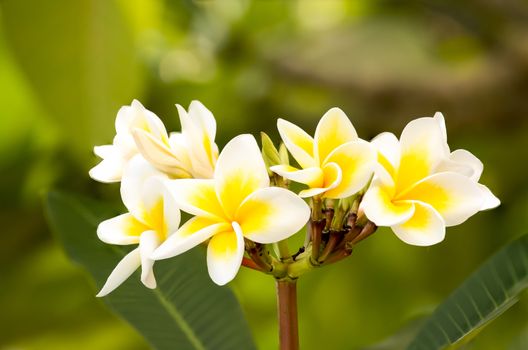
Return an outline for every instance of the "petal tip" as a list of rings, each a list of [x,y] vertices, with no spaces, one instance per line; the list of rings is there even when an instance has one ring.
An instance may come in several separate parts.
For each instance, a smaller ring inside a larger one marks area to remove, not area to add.
[[[140,101],[136,99],[133,99],[132,103],[131,104],[132,107],[135,108],[139,109],[143,109],[144,107]]]
[[[155,280],[153,281],[146,280],[141,282],[145,285],[144,286],[150,289],[155,289],[157,288],[157,284]]]

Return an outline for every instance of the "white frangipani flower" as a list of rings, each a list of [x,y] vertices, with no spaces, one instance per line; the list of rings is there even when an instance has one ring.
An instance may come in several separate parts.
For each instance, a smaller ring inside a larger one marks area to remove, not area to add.
[[[358,138],[357,134],[351,122],[342,110],[338,108],[332,108],[323,116],[318,124],[313,138],[297,126],[280,118],[277,124],[279,132],[285,145],[302,169],[300,170],[288,165],[280,165],[269,167],[272,171],[290,180],[308,185],[309,189],[303,190],[298,194],[302,197],[310,197],[320,195],[326,198],[343,198],[351,196],[365,187],[372,176],[376,160],[376,151],[369,143]]]
[[[280,241],[294,234],[305,225],[310,215],[310,210],[307,204],[295,194],[283,188],[269,187],[269,177],[258,146],[252,135],[240,135],[229,142],[219,156],[213,179],[207,180],[189,179],[167,180],[166,185],[177,204],[182,210],[195,215],[157,249],[151,257],[157,260],[168,258],[178,255],[209,239],[207,254],[208,271],[213,281],[221,286],[233,279],[240,268],[245,249],[244,238],[264,244]]]
[[[98,237],[105,243],[121,245],[139,244],[138,248],[134,249],[121,260],[109,276],[105,284],[97,296],[101,297],[107,295],[121,284],[141,266],[142,270],[141,277],[142,283],[149,288],[156,288],[156,282],[153,271],[154,260],[150,258],[153,251],[172,234],[178,229],[180,221],[180,212],[172,198],[167,192],[162,180],[168,177],[159,172],[143,159],[141,155],[137,155],[128,162],[123,172],[121,187],[121,193],[122,199],[129,212],[100,223],[97,230]]]
[[[214,141],[216,133],[216,122],[212,113],[199,101],[192,101],[187,112],[182,106],[176,105],[178,110],[182,129],[181,133],[171,133],[169,140],[160,139],[146,129],[134,129],[134,137],[139,149],[145,158],[158,169],[176,178],[211,178],[214,172],[214,168],[218,155],[218,148]]]
[[[143,130],[162,142],[168,142],[168,136],[162,121],[152,112],[144,108],[140,101],[134,100],[130,106],[123,106],[118,112],[115,122],[116,136],[114,137],[113,144],[94,147],[94,153],[103,160],[89,171],[89,175],[95,180],[106,183],[117,182],[121,181],[122,174],[123,170],[127,163],[138,151],[131,132],[137,129]]]
[[[372,144],[378,149],[378,163],[374,180],[363,198],[361,205],[367,217],[378,226],[389,226],[400,239],[408,244],[426,246],[438,243],[444,239],[446,226],[452,226],[460,224],[479,211],[496,207],[501,203],[486,187],[478,183],[483,167],[481,162],[469,152],[464,150],[457,150],[451,153],[447,141],[445,122],[442,114],[438,113],[433,117],[420,118],[410,122],[404,129],[399,140],[392,133],[382,133],[372,140]]]

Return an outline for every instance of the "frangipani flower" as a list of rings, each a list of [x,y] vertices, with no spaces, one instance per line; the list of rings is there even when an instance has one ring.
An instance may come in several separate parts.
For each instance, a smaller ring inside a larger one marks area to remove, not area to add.
[[[101,182],[121,182],[122,172],[128,161],[135,155],[139,153],[160,171],[174,178],[211,178],[218,155],[218,148],[214,141],[216,130],[216,123],[214,117],[210,111],[198,101],[192,101],[188,112],[181,106],[177,105],[183,132],[168,134],[162,121],[152,112],[144,108],[140,101],[134,100],[130,106],[125,106],[120,109],[116,118],[116,134],[112,145],[96,146],[93,153],[104,159],[88,173],[92,178]]]
[[[392,133],[382,133],[371,141],[378,148],[378,163],[375,179],[362,200],[362,207],[367,217],[378,226],[389,226],[400,239],[408,244],[424,246],[436,244],[444,239],[446,226],[452,226],[460,224],[478,211],[498,206],[500,202],[486,187],[478,183],[483,166],[477,158],[467,151],[458,149],[451,154],[448,146],[444,117],[439,112],[432,118],[421,118],[411,121],[404,129],[399,140]]]
[[[127,163],[138,151],[132,135],[133,130],[138,129],[144,130],[161,142],[168,142],[168,136],[162,121],[152,112],[144,108],[140,101],[134,100],[130,106],[123,106],[118,112],[115,123],[116,134],[112,145],[94,146],[94,153],[104,160],[90,170],[89,175],[95,180],[106,183],[122,181],[121,180],[123,170]]]
[[[302,197],[308,197],[320,195],[327,198],[344,198],[354,194],[366,186],[372,175],[376,160],[376,151],[369,143],[358,138],[357,134],[351,122],[342,110],[338,108],[331,108],[322,118],[318,124],[313,138],[296,125],[282,119],[277,120],[278,129],[284,143],[292,155],[302,168],[301,170],[285,165],[272,166],[270,169],[276,173],[290,180],[308,185],[309,189],[303,190],[298,194]]]
[[[167,180],[166,185],[180,209],[196,216],[187,222],[155,251],[152,257],[157,260],[171,257],[180,254],[209,239],[207,254],[207,263],[209,274],[215,283],[223,285],[232,280],[238,272],[244,253],[244,238],[260,243],[266,244],[285,239],[300,230],[306,223],[310,215],[310,209],[304,201],[293,193],[283,188],[269,187],[269,179],[265,165],[254,137],[250,135],[240,135],[229,142],[219,156],[213,179],[189,179]]]
[[[101,297],[110,293],[128,278],[138,267],[142,268],[141,279],[142,283],[149,288],[156,288],[156,282],[153,271],[154,260],[149,257],[157,247],[178,229],[180,221],[180,212],[173,200],[172,196],[167,193],[162,180],[166,179],[166,175],[160,173],[144,160],[140,155],[136,155],[127,165],[124,170],[121,186],[121,193],[122,199],[129,212],[100,223],[97,230],[98,237],[105,243],[121,245],[139,244],[138,248],[134,249],[121,260],[109,276],[105,284],[97,296]]]
[[[213,176],[214,168],[218,155],[218,148],[214,141],[216,132],[216,123],[213,115],[200,101],[192,101],[187,112],[182,106],[177,105],[182,129],[181,133],[171,133],[170,138],[160,138],[146,129],[134,129],[134,137],[139,149],[145,158],[158,169],[176,178],[209,178]]]

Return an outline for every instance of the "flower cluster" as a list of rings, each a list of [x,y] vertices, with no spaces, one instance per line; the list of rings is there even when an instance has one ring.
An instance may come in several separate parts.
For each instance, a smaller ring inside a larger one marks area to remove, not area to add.
[[[94,147],[94,153],[103,160],[88,173],[94,179],[104,183],[120,182],[122,200],[128,212],[100,223],[96,234],[105,244],[138,245],[117,264],[98,296],[108,295],[141,266],[141,282],[149,288],[156,288],[153,266],[156,260],[171,258],[203,243],[207,243],[207,264],[210,277],[217,284],[224,285],[233,279],[242,265],[273,275],[276,279],[295,279],[308,269],[337,261],[349,255],[353,247],[376,230],[377,226],[389,226],[403,242],[422,246],[435,244],[443,240],[446,227],[460,224],[478,211],[499,206],[499,201],[488,188],[478,182],[483,169],[482,163],[467,150],[449,150],[444,119],[441,114],[412,121],[406,126],[399,140],[392,133],[382,133],[370,142],[360,139],[348,117],[339,108],[332,108],[321,118],[313,137],[294,124],[282,119],[278,120],[277,127],[285,147],[276,148],[264,133],[262,151],[252,135],[237,135],[220,152],[215,142],[216,122],[212,113],[198,101],[193,101],[187,110],[177,104],[182,131],[168,133],[161,120],[134,100],[131,105],[122,107],[116,116],[116,134],[111,145]],[[290,254],[285,240],[302,229],[309,222],[306,243],[294,254]],[[288,189],[290,181],[306,185],[297,195]],[[193,216],[181,226],[180,210]],[[293,156],[299,167],[290,166],[287,151]],[[267,249],[271,243],[276,248],[274,255]],[[309,206],[303,198],[310,198]]]

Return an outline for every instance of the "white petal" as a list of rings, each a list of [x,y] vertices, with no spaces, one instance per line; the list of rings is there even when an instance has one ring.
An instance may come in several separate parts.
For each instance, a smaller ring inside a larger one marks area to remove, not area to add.
[[[175,146],[178,148],[186,149],[189,146],[186,144],[186,140],[184,136],[181,132],[171,132],[169,136],[169,143],[171,146]]]
[[[279,118],[277,121],[277,127],[280,135],[286,147],[301,167],[306,168],[316,166],[313,153],[314,143],[313,138],[304,131],[301,128],[290,122]]]
[[[215,189],[215,180],[195,179],[178,179],[176,180],[166,180],[165,185],[178,207],[182,210],[193,215],[209,218],[213,220],[221,221],[226,218],[224,211],[217,197]]]
[[[133,120],[133,114],[131,110],[131,106],[127,105],[126,106],[122,106],[119,110],[116,117],[115,124],[115,128],[117,133],[119,134],[123,133],[128,133],[130,129],[130,125],[132,124]],[[134,99],[133,104],[135,100]]]
[[[335,163],[331,162],[324,165],[323,169],[323,182],[320,187],[316,187],[300,191],[299,196],[303,198],[306,198],[322,194],[326,197],[326,192],[332,189],[337,187],[342,181],[342,172],[339,166]]]
[[[208,245],[207,254],[207,263],[209,275],[214,282],[219,285],[224,285],[234,279],[240,267],[244,253],[244,240],[243,235],[239,226],[236,222],[232,222],[233,230],[227,232],[219,233],[213,236]]]
[[[323,178],[324,176],[323,184],[323,188],[327,188],[327,191],[338,187],[342,182],[343,174],[341,169],[338,164],[333,162],[329,162],[324,165],[323,170]]]
[[[167,176],[156,169],[151,165],[140,155],[136,155],[128,163],[123,172],[120,191],[123,202],[131,214],[139,220],[144,220],[143,187],[146,180],[151,177],[157,177],[166,178]]]
[[[393,197],[394,189],[383,185],[379,180],[374,180],[361,201],[361,206],[369,220],[373,222],[378,226],[392,226],[407,221],[414,213],[414,204],[410,202],[393,202]]]
[[[432,206],[443,218],[447,226],[452,226],[460,224],[479,211],[483,204],[484,199],[483,195],[476,182],[460,174],[447,172],[432,175],[422,180],[406,191],[397,195],[397,200],[407,200],[424,202]]]
[[[141,261],[139,248],[136,248],[126,255],[117,265],[111,273],[103,287],[97,295],[97,297],[102,297],[107,295],[114,290],[119,286],[134,273],[141,264]]]
[[[310,208],[304,201],[292,192],[283,188],[273,187],[261,189],[256,191],[247,197],[238,210],[235,217],[235,221],[239,224],[245,237],[256,242],[266,244],[280,241],[289,237],[304,227],[310,216]]]
[[[428,246],[436,244],[442,241],[445,236],[445,224],[440,214],[429,205],[422,203],[415,203],[415,209],[413,217],[412,217],[404,223],[390,227],[400,240],[408,244],[419,246]]]
[[[164,239],[178,229],[180,221],[180,211],[172,195],[170,194],[165,185],[162,178],[158,177],[151,177],[146,179],[142,187],[141,199],[143,212],[142,213],[142,219],[149,227],[157,232]]]
[[[124,163],[120,157],[110,157],[105,159],[104,159],[97,165],[91,169],[90,168],[89,175],[94,180],[104,183],[112,183],[121,181]]]
[[[212,115],[208,116],[210,113],[202,104],[194,102],[187,113],[181,105],[176,105],[178,110],[182,129],[182,134],[185,138],[185,142],[188,148],[190,160],[192,164],[194,177],[205,178],[212,178],[213,171],[217,156],[217,148],[214,142],[216,124]]]
[[[379,163],[385,168],[387,172],[391,174],[391,176],[395,176],[395,170],[399,167],[401,155],[401,149],[399,141],[395,135],[391,133],[387,132],[383,132],[372,139],[371,144],[376,148],[379,153],[378,158]]]
[[[114,146],[125,161],[131,158],[139,152],[136,145],[131,132],[125,133],[119,133],[114,136],[113,143]]]
[[[185,165],[185,169],[192,169],[192,164],[190,158],[188,145],[186,143],[185,137],[179,132],[171,132],[169,138],[169,144],[171,149],[174,154],[176,154],[181,163]]]
[[[436,172],[452,172],[460,174],[465,176],[469,178],[473,178],[474,171],[473,167],[469,164],[465,163],[457,162],[450,159],[447,159],[440,162],[435,171]]]
[[[181,177],[186,178],[190,177],[190,164],[183,162],[185,161],[186,153],[180,150],[184,156],[180,159],[179,155],[170,148],[168,143],[166,144],[157,139],[151,134],[139,129],[135,129],[133,132],[134,139],[137,145],[138,149],[145,159],[149,161],[156,168],[161,171],[169,174],[175,177]]]
[[[99,224],[97,230],[97,234],[100,240],[109,244],[126,245],[139,243],[139,238],[142,233],[150,229],[141,222],[134,218],[131,214],[127,213],[104,221]]]
[[[369,143],[363,140],[357,140],[342,145],[333,150],[327,158],[325,162],[337,164],[340,169],[342,174],[342,178],[338,185],[325,193],[325,198],[332,198],[336,199],[348,197],[358,192],[365,187],[372,177],[377,158],[377,153],[373,146]]]
[[[484,200],[480,210],[486,210],[495,208],[499,206],[501,202],[500,201],[490,190],[489,188],[484,185],[480,184],[478,184],[478,186],[482,193],[484,198]]]
[[[281,176],[285,177],[285,178],[296,182],[305,184],[311,187],[321,187],[324,181],[323,172],[321,168],[317,167],[313,167],[307,168],[300,170],[290,166],[286,165],[277,165],[275,166],[271,166],[270,170]]]
[[[216,133],[216,121],[211,111],[204,106],[200,101],[194,100],[190,102],[188,114],[201,129],[205,131],[210,140],[214,140]]]
[[[155,249],[159,246],[160,242],[158,235],[155,231],[147,231],[142,234],[140,238],[139,248],[140,252],[142,272],[141,273],[141,280],[144,285],[149,288],[152,289],[156,288],[156,281],[154,275],[153,269],[154,261],[151,256]]]
[[[483,163],[475,156],[467,150],[460,149],[453,151],[450,155],[450,159],[451,161],[471,167],[472,171],[470,176],[469,176],[472,180],[477,181],[479,180],[482,174],[483,170]]]
[[[302,189],[299,193],[299,196],[302,198],[308,198],[316,196],[321,194],[327,191],[327,188],[311,188],[303,190]]]
[[[163,142],[166,142],[168,139],[168,135],[164,125],[160,118],[156,114],[146,109],[138,100],[134,100],[131,105],[131,112],[133,116],[131,125],[129,127],[129,134],[136,128],[140,128],[152,134],[155,138],[159,139]]]
[[[193,217],[182,226],[176,233],[172,235],[155,250],[151,257],[156,260],[165,259],[176,256],[189,250],[210,238],[215,234],[231,230],[231,226],[227,223],[221,223],[205,218]]]
[[[445,121],[445,119],[442,113],[440,112],[436,112],[433,117],[433,118],[437,123],[441,131],[443,138],[443,139],[447,145],[447,131]]]
[[[181,213],[179,208],[174,198],[170,193],[167,188],[164,181],[163,183],[164,191],[163,190],[164,217],[164,221],[167,231],[167,235],[170,236],[178,230],[180,224],[181,218]]]
[[[338,108],[332,108],[324,114],[319,122],[315,131],[314,144],[314,155],[316,163],[320,164],[324,162],[328,155],[336,148],[345,143],[352,141],[356,141],[358,137],[354,127],[344,112]]]
[[[391,188],[395,188],[395,178],[387,171],[386,167],[382,166],[378,161],[378,163],[374,165],[374,175],[373,180],[377,180],[383,185]]]
[[[269,178],[266,167],[259,148],[253,136],[248,134],[237,136],[226,145],[220,155],[217,162],[214,175],[216,192],[224,210],[228,216],[232,217],[245,198],[251,193],[260,188],[269,187]]]
[[[405,127],[400,138],[401,152],[400,164],[398,174],[398,178],[396,182],[397,192],[403,191],[422,179],[432,174],[441,161],[448,158],[449,154],[449,149],[444,137],[444,132],[436,119],[432,118],[420,118],[412,121]]]
[[[92,168],[89,172],[90,177],[97,181],[107,183],[117,182],[121,180],[123,168],[126,160],[117,147],[113,145],[94,146],[94,153],[99,157],[103,159],[99,164]]]
[[[131,134],[134,128],[139,128],[150,133],[155,137],[165,142],[168,137],[165,127],[160,119],[152,112],[148,110],[137,100],[133,100],[130,106],[123,106],[119,111],[116,118],[116,125],[115,125],[118,138],[117,139],[121,146],[125,143],[130,146],[129,142],[131,138]]]
[[[116,153],[115,151],[115,147],[112,145],[103,145],[101,146],[95,146],[93,150],[95,155],[96,154],[99,157],[103,159],[106,158],[111,157]]]

